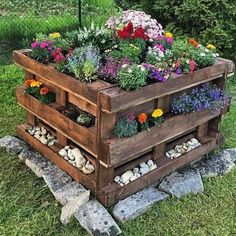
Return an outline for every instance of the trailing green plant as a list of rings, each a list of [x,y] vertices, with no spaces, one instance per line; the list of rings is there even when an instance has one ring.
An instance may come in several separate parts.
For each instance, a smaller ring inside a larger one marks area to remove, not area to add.
[[[138,123],[134,118],[136,117],[132,116],[132,117],[128,115],[127,117],[122,118],[117,121],[115,126],[113,130],[114,135],[120,138],[126,137],[130,137],[136,135],[138,131]]]
[[[141,87],[146,85],[147,83],[148,70],[144,67],[141,65],[131,64],[133,65],[124,65],[121,69],[118,74],[118,79],[120,87],[126,90],[135,90],[141,88]]]

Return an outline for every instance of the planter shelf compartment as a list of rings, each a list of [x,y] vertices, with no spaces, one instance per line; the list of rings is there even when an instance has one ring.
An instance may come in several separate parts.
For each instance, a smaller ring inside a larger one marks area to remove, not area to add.
[[[220,59],[212,66],[195,71],[192,76],[171,74],[170,79],[162,83],[148,85],[136,91],[123,91],[118,85],[99,80],[89,84],[82,83],[74,78],[57,71],[52,65],[44,65],[34,60],[27,55],[29,50],[14,51],[13,56],[15,63],[25,70],[25,80],[33,79],[42,83],[56,94],[55,102],[47,105],[42,103],[32,96],[26,93],[24,87],[17,87],[16,92],[17,101],[27,112],[27,119],[26,124],[18,125],[17,130],[18,135],[62,169],[68,173],[76,180],[91,190],[94,194],[104,205],[109,206],[153,183],[157,183],[161,178],[201,157],[223,143],[223,137],[219,132],[221,117],[229,111],[229,104],[225,103],[224,108],[214,113],[208,110],[184,115],[168,116],[172,96],[207,82],[215,84],[224,89],[227,77],[234,72],[234,63],[225,59]],[[132,137],[119,139],[114,136],[112,131],[117,120],[130,112],[137,114],[142,112],[150,113],[157,107],[163,109],[166,119],[160,127],[153,127],[148,131],[141,132]],[[57,152],[67,145],[71,145],[79,148],[87,160],[91,162],[96,169],[93,173],[87,175],[63,159]],[[152,160],[158,167],[126,185],[122,186],[114,182],[114,177],[138,166],[140,162]],[[53,132],[57,140],[56,145],[49,147],[43,144],[27,132],[27,126],[43,125]],[[71,103],[79,109],[90,114],[94,121],[91,127],[82,126],[62,113],[61,109],[69,106]],[[202,145],[172,160],[166,157],[166,151],[192,138],[197,138]]]

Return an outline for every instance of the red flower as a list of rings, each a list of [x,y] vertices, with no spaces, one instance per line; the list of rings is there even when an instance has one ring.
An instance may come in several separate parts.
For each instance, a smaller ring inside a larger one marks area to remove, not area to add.
[[[189,44],[190,44],[195,47],[199,47],[199,46],[198,42],[194,39],[193,38],[189,38]]]
[[[59,63],[59,62],[64,60],[65,58],[63,54],[62,53],[62,49],[61,48],[57,48],[56,50],[51,53],[51,55],[53,58],[55,63]]]
[[[28,87],[30,87],[31,83],[35,80],[27,80],[23,83]]]
[[[142,124],[146,122],[147,120],[147,115],[145,113],[141,113],[138,118],[138,121]]]
[[[145,33],[145,31],[142,27],[138,27],[140,28],[137,28],[133,35],[134,38],[140,38],[146,40],[150,39],[149,38]]]
[[[133,30],[134,30],[133,27],[133,23],[131,22],[129,22],[127,26],[123,27],[123,29],[117,31],[117,35],[121,38],[123,39],[127,39],[132,38]]]
[[[40,89],[40,93],[41,95],[45,95],[48,94],[49,90],[47,87],[44,87]]]
[[[133,34],[134,29],[133,24],[132,22],[129,22],[127,26],[128,27],[124,27],[125,31],[127,31],[130,35]]]

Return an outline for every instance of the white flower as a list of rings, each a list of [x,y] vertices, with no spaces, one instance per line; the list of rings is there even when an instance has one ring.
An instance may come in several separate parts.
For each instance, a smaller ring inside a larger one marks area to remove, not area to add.
[[[205,52],[209,52],[209,49],[205,48]]]
[[[132,73],[132,69],[130,67],[127,71],[128,73]]]
[[[122,68],[125,68],[129,66],[128,64],[124,64],[123,63]]]
[[[201,53],[200,56],[205,57],[207,55],[205,53]]]

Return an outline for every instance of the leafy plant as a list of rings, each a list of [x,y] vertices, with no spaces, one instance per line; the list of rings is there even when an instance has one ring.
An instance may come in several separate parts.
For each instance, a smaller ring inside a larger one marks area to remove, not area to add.
[[[117,121],[115,126],[113,130],[114,135],[120,138],[126,137],[130,137],[136,135],[138,131],[138,124],[136,120],[134,118],[130,119],[128,115],[127,117],[122,118]]]
[[[80,48],[76,48],[73,52],[68,58],[68,62],[67,63],[66,68],[68,71],[70,73],[78,79],[82,81],[83,82],[90,82],[97,79],[96,75],[98,71],[100,64],[101,57],[99,53],[99,49],[91,45],[87,46],[85,46]]]
[[[118,74],[118,77],[119,83],[121,87],[122,88],[126,90],[134,90],[138,89],[147,84],[147,80],[148,70],[146,70],[142,65],[138,65],[134,64],[132,65],[126,65],[122,67]]]
[[[84,113],[81,113],[77,119],[77,123],[83,125],[89,125],[90,124],[92,120],[90,116]]]

